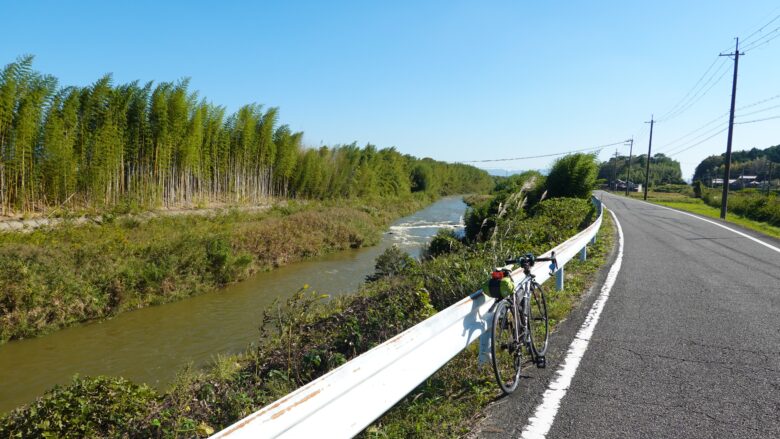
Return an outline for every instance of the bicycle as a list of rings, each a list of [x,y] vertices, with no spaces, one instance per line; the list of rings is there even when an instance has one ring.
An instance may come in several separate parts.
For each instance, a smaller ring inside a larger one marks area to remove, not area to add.
[[[505,394],[510,394],[517,388],[523,363],[524,355],[539,368],[546,367],[545,353],[547,349],[549,336],[549,325],[544,291],[530,271],[536,262],[549,261],[551,273],[558,269],[554,251],[550,258],[536,258],[530,253],[518,258],[506,260],[506,264],[519,264],[525,276],[519,283],[515,284],[514,291],[495,305],[491,330],[491,349],[493,368],[499,385]],[[509,274],[509,270],[503,272]]]

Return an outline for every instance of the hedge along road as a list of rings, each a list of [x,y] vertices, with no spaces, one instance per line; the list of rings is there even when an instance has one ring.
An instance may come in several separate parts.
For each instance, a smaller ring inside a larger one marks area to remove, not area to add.
[[[281,267],[269,272],[260,273],[245,281],[220,290],[180,301],[121,314],[109,320],[64,329],[39,338],[9,342],[0,346],[0,414],[31,401],[53,385],[67,383],[73,375],[116,375],[160,387],[170,382],[178,371],[190,362],[200,366],[220,353],[234,353],[244,349],[259,336],[258,328],[264,310],[278,298],[283,302],[306,283],[319,293],[342,294],[356,291],[367,275],[374,272],[375,259],[384,250],[394,244],[418,257],[421,246],[441,228],[460,228],[466,206],[460,197],[446,197],[418,212],[395,221],[378,246],[341,252]]]
[[[546,371],[530,371],[526,386],[497,403],[476,434],[481,437],[529,437],[546,432],[532,429],[528,420],[543,413],[553,425],[546,433],[546,438],[583,437],[617,438],[634,437],[780,437],[780,276],[780,242],[728,224],[729,230],[691,215],[655,205],[608,194],[599,194],[621,223],[625,241],[622,265],[584,355],[556,411],[537,411],[549,382],[555,381],[569,345],[595,297],[590,297],[552,340],[554,349]]]

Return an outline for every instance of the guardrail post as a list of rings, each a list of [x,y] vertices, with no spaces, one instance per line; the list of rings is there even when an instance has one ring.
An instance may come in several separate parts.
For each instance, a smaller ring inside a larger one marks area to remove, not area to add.
[[[597,215],[600,216],[603,214],[603,204],[600,197],[598,198],[594,196],[593,199],[594,203],[596,206],[597,211]],[[590,239],[590,244],[592,245],[596,243],[596,236],[595,234],[591,240]],[[583,251],[585,251],[584,248]],[[584,260],[584,258],[581,259]]]
[[[560,291],[564,289],[564,267],[562,266],[555,272],[556,286],[556,290]]]
[[[581,249],[579,256],[580,256],[580,261],[585,261],[587,258],[587,245]]]
[[[492,321],[492,313],[489,313],[485,318],[488,328],[479,336],[479,346],[478,365],[480,368],[485,366],[491,364],[492,359],[490,350],[491,336],[491,330],[490,326]],[[488,315],[491,319],[487,320]]]

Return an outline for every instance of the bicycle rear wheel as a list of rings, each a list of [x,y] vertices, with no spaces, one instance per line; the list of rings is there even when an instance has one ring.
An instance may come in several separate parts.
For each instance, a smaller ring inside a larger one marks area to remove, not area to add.
[[[547,350],[549,335],[549,324],[545,296],[542,287],[537,284],[533,284],[530,296],[530,301],[528,305],[528,324],[530,331],[530,335],[531,347],[536,357],[543,357]]]
[[[491,350],[493,366],[498,384],[506,394],[512,393],[517,387],[520,375],[521,365],[521,347],[519,341],[515,338],[517,322],[516,316],[508,301],[503,300],[498,303],[494,312],[491,330]]]

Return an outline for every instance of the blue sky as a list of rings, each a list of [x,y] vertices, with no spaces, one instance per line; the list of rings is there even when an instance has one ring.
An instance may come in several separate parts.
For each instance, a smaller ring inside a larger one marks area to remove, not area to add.
[[[35,54],[37,70],[57,76],[63,85],[87,85],[110,71],[118,84],[136,79],[166,81],[187,77],[200,95],[231,110],[251,101],[280,108],[282,122],[305,132],[306,144],[372,143],[422,157],[456,161],[541,155],[611,143],[636,136],[635,152],[647,152],[645,120],[666,113],[680,101],[715,60],[707,93],[682,114],[656,125],[653,151],[674,152],[708,137],[708,128],[725,127],[725,119],[670,145],[674,141],[729,110],[732,64],[725,58],[715,61],[719,52],[733,48],[733,37],[746,37],[780,14],[778,1],[598,1],[540,2],[500,1],[411,1],[145,2],[0,1],[4,24],[0,29],[0,65],[26,53]],[[750,51],[740,61],[737,107],[780,95],[780,38]],[[734,137],[735,150],[780,144],[780,119],[736,126]],[[701,158],[725,151],[726,132],[676,155],[687,179]],[[489,163],[485,167],[517,169],[547,168],[553,158]],[[780,115],[780,107],[745,116],[742,121]],[[780,24],[780,18],[747,41],[768,37]],[[748,113],[780,104],[778,98],[742,111]],[[602,150],[601,160],[615,153],[613,147]]]

